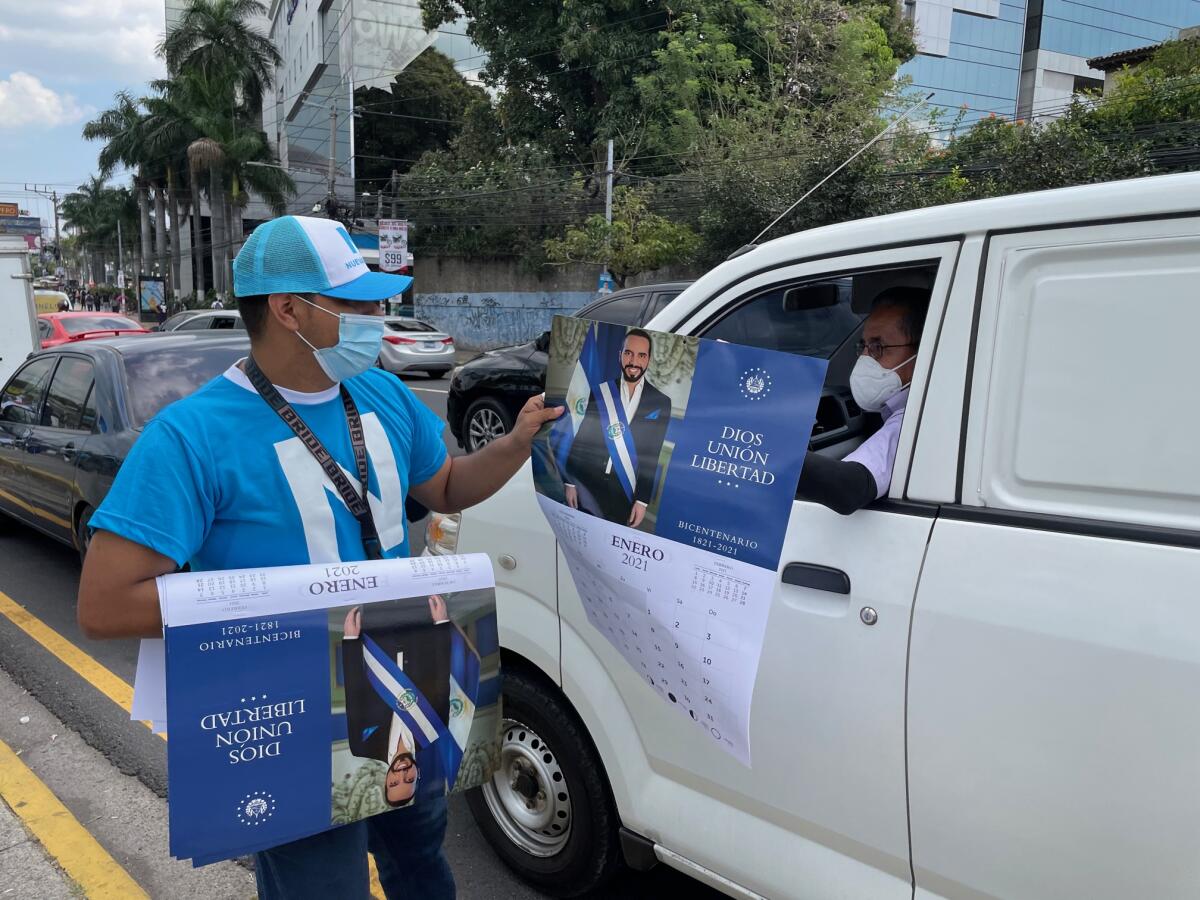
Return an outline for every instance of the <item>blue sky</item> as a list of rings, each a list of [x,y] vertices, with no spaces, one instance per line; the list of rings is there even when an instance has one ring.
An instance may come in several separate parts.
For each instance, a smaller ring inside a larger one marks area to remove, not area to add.
[[[140,95],[150,80],[163,76],[164,68],[152,53],[164,30],[164,0],[0,0],[0,201],[17,202],[52,225],[51,202],[23,192],[26,181],[56,186],[61,196],[95,172],[99,146],[81,139],[82,123],[111,104],[113,95],[123,88]],[[128,177],[118,172],[113,183],[128,183]]]

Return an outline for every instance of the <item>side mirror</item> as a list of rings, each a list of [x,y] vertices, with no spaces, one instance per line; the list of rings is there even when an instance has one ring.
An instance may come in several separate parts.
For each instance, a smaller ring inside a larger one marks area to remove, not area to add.
[[[830,283],[822,283],[797,286],[786,290],[783,297],[783,308],[785,312],[797,312],[836,306],[839,300],[839,292],[838,285]]]
[[[550,344],[550,332],[546,331],[539,335],[535,340],[535,347],[538,351],[547,352]]]

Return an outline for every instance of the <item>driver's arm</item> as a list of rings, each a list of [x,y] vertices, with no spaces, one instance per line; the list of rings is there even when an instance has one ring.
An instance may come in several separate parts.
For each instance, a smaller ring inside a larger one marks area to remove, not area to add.
[[[809,451],[806,455],[795,498],[819,503],[842,515],[847,515],[865,506],[877,498],[878,488],[875,478],[867,467],[858,462],[837,460]]]

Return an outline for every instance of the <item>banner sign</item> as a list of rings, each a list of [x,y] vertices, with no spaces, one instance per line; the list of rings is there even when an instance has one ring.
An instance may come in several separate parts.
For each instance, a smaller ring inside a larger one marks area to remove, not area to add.
[[[16,217],[20,215],[19,205],[15,203],[0,202],[0,217]]]
[[[170,848],[172,855],[198,865],[255,852],[420,801],[418,785],[462,791],[487,781],[499,763],[500,713],[499,649],[492,569],[485,554],[174,574],[157,580],[164,621]],[[145,667],[139,658],[138,711],[147,715]]]
[[[567,412],[541,430],[534,444],[533,468],[539,503],[554,530],[589,619],[653,690],[728,752],[749,766],[749,711],[765,627],[784,538],[825,374],[826,360],[558,316],[553,322],[546,387],[546,405],[566,405]]]
[[[145,313],[157,313],[160,308],[165,309],[165,280],[148,276],[139,276],[139,294],[140,312]]]
[[[39,217],[18,215],[14,217],[0,217],[0,234],[23,235],[31,236],[40,238],[42,234],[42,223]]]
[[[408,228],[408,220],[390,219],[380,219],[378,223],[379,229],[379,265],[381,270],[385,272],[395,272],[408,265],[408,248],[407,244]]]

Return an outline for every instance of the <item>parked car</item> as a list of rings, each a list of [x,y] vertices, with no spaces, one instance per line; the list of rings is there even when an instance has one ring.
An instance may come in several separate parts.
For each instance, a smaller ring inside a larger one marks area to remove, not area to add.
[[[447,419],[451,431],[461,447],[472,452],[509,432],[520,409],[529,397],[544,390],[549,333],[545,332],[531,341],[486,352],[463,365],[453,375],[447,397]],[[642,325],[660,311],[692,282],[676,282],[621,289],[590,304],[575,313],[577,317],[624,325]]]
[[[165,405],[194,391],[248,353],[249,341],[244,337],[179,334],[149,340],[126,337],[61,345],[32,355],[13,375],[0,393],[0,511],[78,549],[81,556],[86,552],[88,519],[108,491],[117,470],[147,421]]]
[[[382,368],[397,375],[412,372],[422,372],[433,378],[443,377],[454,366],[455,350],[453,338],[427,322],[406,316],[388,316],[379,362]]]
[[[843,399],[860,327],[845,318],[841,342],[832,339],[830,308],[786,302],[789,290],[850,279],[856,317],[889,284],[929,284],[931,299],[887,498],[845,517],[805,500],[793,503],[773,594],[753,599],[770,607],[749,720],[752,766],[738,764],[670,709],[592,625],[537,504],[528,469],[450,528],[434,515],[427,534],[432,552],[487,552],[495,563],[504,676],[502,765],[492,782],[467,798],[488,842],[515,870],[550,893],[570,897],[599,884],[624,861],[639,869],[662,861],[734,896],[893,899],[946,897],[1065,898],[1195,897],[1200,878],[1195,850],[1200,832],[1200,604],[1200,486],[1194,465],[1200,420],[1180,407],[1179,385],[1190,383],[1200,316],[1200,174],[1181,174],[964,203],[818,228],[772,241],[714,268],[647,324],[654,329],[825,356],[830,365],[818,419],[824,452],[841,457],[871,430]]]
[[[228,330],[246,331],[239,310],[209,309],[207,310],[187,310],[177,313],[169,318],[155,330],[165,333],[181,331]]]
[[[149,334],[148,330],[130,318],[118,314],[98,312],[60,312],[39,314],[38,327],[40,343],[43,349],[63,344],[103,337],[131,334]]]

